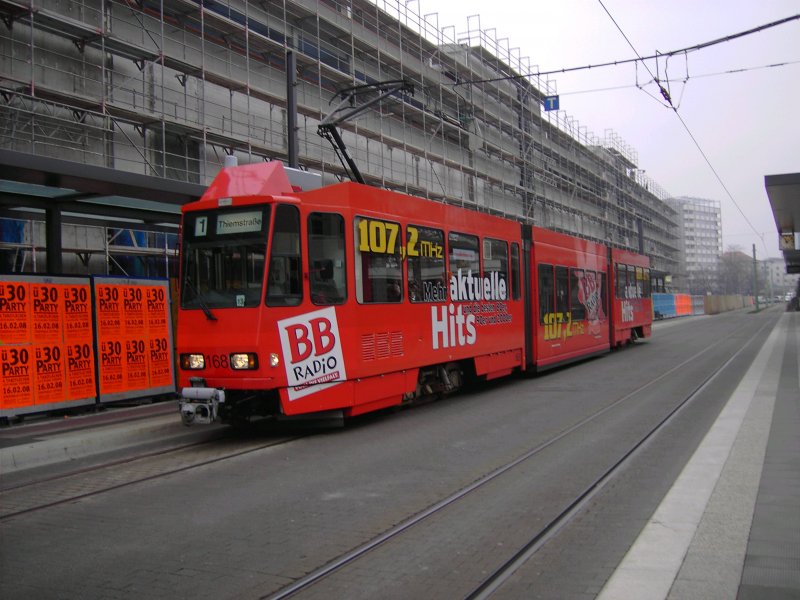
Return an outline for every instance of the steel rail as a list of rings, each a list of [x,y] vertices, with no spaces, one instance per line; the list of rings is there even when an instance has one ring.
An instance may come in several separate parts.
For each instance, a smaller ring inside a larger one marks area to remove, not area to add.
[[[0,489],[0,498],[6,493],[25,489],[34,486],[66,479],[75,476],[87,474],[100,471],[106,468],[119,466],[134,462],[142,459],[160,456],[194,447],[202,446],[220,438],[218,437],[211,438],[170,447],[159,450],[155,450],[118,459],[87,466],[73,470],[26,481]]]
[[[258,600],[284,600],[317,583],[406,531],[419,524],[489,483],[627,401],[638,396],[641,391],[660,382],[740,332],[734,331],[711,344],[660,375],[622,396],[610,404],[577,422],[549,440],[538,445],[459,490],[384,532],[316,569],[280,590],[260,596]],[[539,530],[526,545],[483,582],[468,598],[485,598],[484,591],[490,593],[515,570],[578,512],[583,505],[595,494],[651,439],[666,425],[681,408],[685,406],[748,346],[756,336],[752,335],[748,342],[722,364],[676,407],[638,442],[627,453],[577,496],[548,524]],[[757,330],[756,334],[761,332],[770,323],[766,323]]]
[[[517,552],[484,580],[480,586],[465,598],[468,600],[484,600],[488,598],[531,557],[566,525],[575,518],[586,504],[590,501],[618,474],[645,449],[652,440],[697,398],[700,393],[709,385],[748,347],[759,333],[770,324],[766,323],[759,328],[753,336],[729,358],[709,374],[705,379],[619,459],[571,501],[557,516],[544,526]]]
[[[129,480],[109,485],[103,485],[88,492],[68,494],[56,500],[46,501],[21,509],[0,513],[0,522],[17,516],[42,510],[102,494],[114,490],[188,471],[208,465],[228,460],[307,437],[307,434],[281,438],[241,450],[233,451],[213,458],[200,460],[195,463],[172,468],[150,475],[133,477]],[[219,441],[219,437],[208,440],[139,455],[90,467],[65,474],[23,484],[0,492],[0,505],[4,504],[4,500],[13,494],[41,484],[83,476],[128,464],[159,457]]]

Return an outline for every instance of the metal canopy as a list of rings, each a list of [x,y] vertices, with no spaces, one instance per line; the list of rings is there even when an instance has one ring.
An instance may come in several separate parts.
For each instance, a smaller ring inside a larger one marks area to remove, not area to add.
[[[47,269],[50,274],[61,274],[61,225],[65,212],[90,217],[100,217],[122,228],[129,228],[136,223],[142,223],[155,230],[180,223],[180,206],[199,198],[205,190],[205,186],[58,159],[0,149],[0,208],[18,211],[44,210],[46,215]]]
[[[145,213],[153,212],[153,206],[136,206],[136,200],[146,200],[179,207],[200,197],[205,190],[205,186],[108,168],[0,149],[0,180],[57,188],[61,188],[57,194],[48,194],[52,202],[69,202],[80,203],[91,199],[95,214],[114,216],[118,203],[102,203],[102,197],[124,197],[133,201],[128,206],[144,211],[139,218],[145,219],[150,217]],[[42,191],[31,190],[29,195],[42,198]],[[162,207],[154,212],[166,212],[168,208]]]
[[[800,223],[800,173],[765,175],[765,185],[777,228],[782,240],[781,246],[786,264],[787,273],[800,273]]]

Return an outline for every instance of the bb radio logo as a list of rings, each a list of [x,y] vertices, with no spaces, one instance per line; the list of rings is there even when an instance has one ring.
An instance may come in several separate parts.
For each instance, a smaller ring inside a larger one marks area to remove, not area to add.
[[[278,326],[284,363],[289,387],[288,391],[289,399],[294,400],[325,389],[346,379],[346,375],[341,342],[335,308],[331,307],[295,317],[278,321]]]

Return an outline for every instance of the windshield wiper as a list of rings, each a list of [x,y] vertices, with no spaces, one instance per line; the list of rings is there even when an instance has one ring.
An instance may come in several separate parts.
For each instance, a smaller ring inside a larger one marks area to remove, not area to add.
[[[217,319],[205,302],[202,299],[201,294],[199,290],[188,275],[185,278],[185,284],[191,287],[191,289],[195,294],[198,304],[204,313],[208,321],[217,321]]]

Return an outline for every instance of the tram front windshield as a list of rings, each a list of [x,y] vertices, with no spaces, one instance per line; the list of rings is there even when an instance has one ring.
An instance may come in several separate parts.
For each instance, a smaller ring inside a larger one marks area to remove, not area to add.
[[[223,211],[190,213],[185,216],[182,254],[181,307],[187,309],[240,308],[258,306],[261,299],[265,267],[267,233],[269,229],[270,206]]]

